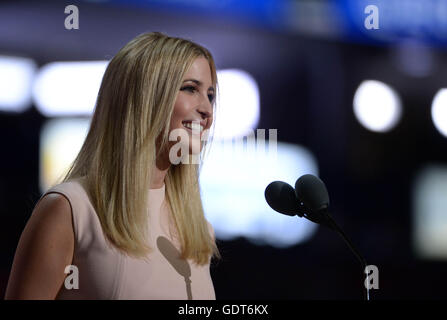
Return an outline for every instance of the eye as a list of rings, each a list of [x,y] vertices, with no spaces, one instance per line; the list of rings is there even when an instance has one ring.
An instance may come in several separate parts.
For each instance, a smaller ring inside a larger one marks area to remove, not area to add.
[[[187,90],[188,91],[193,92],[197,89],[193,86],[186,86],[182,88],[181,87],[181,91]],[[208,94],[209,101],[212,102],[214,99],[215,95],[213,94]]]
[[[196,88],[193,86],[186,86],[181,89],[182,90],[187,90],[191,92],[195,92],[194,91]]]

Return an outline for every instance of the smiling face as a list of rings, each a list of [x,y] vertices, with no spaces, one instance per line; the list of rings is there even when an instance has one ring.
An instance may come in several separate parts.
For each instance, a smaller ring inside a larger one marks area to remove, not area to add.
[[[204,57],[197,57],[182,79],[182,84],[175,103],[173,113],[170,122],[170,131],[181,132],[180,143],[189,149],[189,154],[198,154],[202,150],[203,144],[201,138],[205,130],[209,129],[213,120],[213,110],[212,105],[215,95],[215,88],[213,87],[210,67],[208,60]],[[170,147],[178,142],[170,141]]]

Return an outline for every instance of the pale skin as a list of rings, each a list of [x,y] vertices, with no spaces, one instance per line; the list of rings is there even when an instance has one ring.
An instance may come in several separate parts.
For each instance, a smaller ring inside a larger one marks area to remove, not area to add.
[[[210,129],[213,119],[212,101],[215,95],[215,90],[212,84],[211,72],[208,61],[203,57],[198,57],[193,63],[183,78],[182,86],[175,103],[172,117],[170,123],[170,131],[177,129],[186,129],[182,122],[186,120],[198,119],[204,123],[204,130]],[[160,188],[163,186],[165,177],[171,165],[167,151],[157,160],[157,164],[152,173],[151,188]],[[187,130],[190,137],[189,150],[192,154],[192,136],[191,131]],[[177,142],[170,142],[170,147]],[[200,143],[200,150],[204,146]]]
[[[58,293],[64,284],[66,274],[64,273],[65,267],[72,264],[75,244],[70,202],[62,195],[57,193],[50,193],[41,199],[36,205],[32,214],[25,227],[18,244],[5,295],[5,299],[55,299]],[[194,62],[183,78],[181,89],[177,97],[170,123],[170,131],[176,129],[185,129],[184,120],[200,120],[205,130],[210,128],[213,118],[212,102],[215,92],[212,82],[211,73],[208,61],[203,57],[198,57]],[[152,172],[150,188],[155,189],[162,187],[167,173],[171,165],[168,154],[168,149],[157,158],[156,165]],[[192,140],[192,133],[188,131]],[[204,146],[200,142],[200,149]],[[171,147],[175,142],[170,142]]]

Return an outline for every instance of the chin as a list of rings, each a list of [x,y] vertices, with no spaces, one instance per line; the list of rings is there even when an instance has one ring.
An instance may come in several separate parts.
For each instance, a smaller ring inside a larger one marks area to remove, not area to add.
[[[189,154],[191,155],[195,155],[200,153],[202,149],[203,145],[203,143],[204,142],[200,141],[200,137],[194,137],[196,138],[191,138],[189,142]]]
[[[201,153],[202,147],[202,146],[199,148],[195,148],[191,147],[189,150],[189,154],[192,155],[197,155]]]

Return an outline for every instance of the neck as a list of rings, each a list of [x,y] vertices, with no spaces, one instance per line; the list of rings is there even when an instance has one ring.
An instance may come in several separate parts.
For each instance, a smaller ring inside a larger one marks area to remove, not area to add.
[[[164,156],[156,159],[156,165],[152,172],[150,187],[152,189],[157,189],[162,187],[163,186],[166,175],[169,169],[171,164],[170,163],[168,158],[167,160]]]

